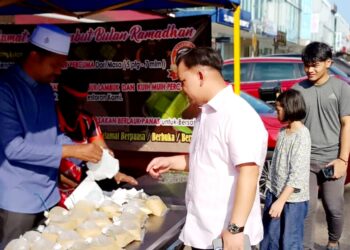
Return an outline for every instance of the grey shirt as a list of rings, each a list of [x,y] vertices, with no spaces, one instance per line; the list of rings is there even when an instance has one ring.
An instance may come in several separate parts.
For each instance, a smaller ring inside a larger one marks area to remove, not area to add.
[[[350,115],[350,86],[346,83],[334,77],[330,77],[324,85],[316,86],[308,80],[303,81],[293,87],[295,89],[300,91],[304,98],[306,105],[306,116],[304,120],[305,126],[309,129],[312,143],[311,152],[311,162],[328,163],[338,157],[340,148],[340,137],[341,123],[340,118],[344,116]]]
[[[289,134],[286,133],[286,128],[282,128],[279,134],[276,146],[274,151],[271,165],[269,170],[268,179],[266,184],[268,189],[277,197],[279,196],[286,186],[295,188],[297,191],[291,194],[286,202],[300,202],[309,200],[309,184],[310,162],[311,141],[308,129],[304,126],[303,126],[294,132]]]

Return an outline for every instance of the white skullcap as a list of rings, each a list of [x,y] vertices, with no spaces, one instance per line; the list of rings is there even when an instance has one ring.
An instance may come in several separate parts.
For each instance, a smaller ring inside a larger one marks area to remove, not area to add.
[[[70,35],[57,26],[49,24],[41,24],[36,27],[33,32],[29,40],[29,42],[36,46],[48,51],[58,54],[64,55],[68,55],[70,46]]]

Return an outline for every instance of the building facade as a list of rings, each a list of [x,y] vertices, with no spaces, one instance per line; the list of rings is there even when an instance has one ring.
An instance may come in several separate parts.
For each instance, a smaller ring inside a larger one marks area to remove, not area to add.
[[[313,41],[322,41],[332,46],[335,52],[341,51],[350,53],[350,29],[349,24],[337,11],[337,6],[331,3],[330,0],[241,0],[241,20],[240,24],[241,28],[241,56],[260,56],[272,54],[291,53],[300,53],[304,46]],[[215,16],[213,19],[212,28],[213,46],[220,50],[224,58],[231,58],[233,54],[232,47],[233,39],[232,37],[233,15],[226,10],[225,14],[226,22],[219,21],[221,9],[213,9],[211,15]],[[195,8],[194,12],[201,10]]]

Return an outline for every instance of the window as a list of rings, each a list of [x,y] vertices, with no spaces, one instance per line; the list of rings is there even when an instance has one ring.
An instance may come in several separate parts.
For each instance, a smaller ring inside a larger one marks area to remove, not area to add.
[[[233,80],[233,65],[231,64],[227,64],[223,66],[222,73],[223,77],[225,81],[232,82]]]
[[[223,66],[222,73],[225,80],[229,82],[233,82],[233,72],[234,68],[233,64],[227,64]],[[250,68],[248,63],[241,63],[241,71],[240,78],[241,76],[241,81],[248,81],[250,77],[249,78],[250,71],[249,73],[249,68]]]
[[[254,66],[254,72],[253,76],[252,81],[262,81],[277,80],[290,79],[294,79],[299,77],[299,74],[297,74],[298,68],[296,67],[298,66],[293,63],[255,63]]]
[[[300,63],[298,64],[300,72],[302,77],[305,76],[306,76],[306,74],[304,68],[304,64],[302,63]]]

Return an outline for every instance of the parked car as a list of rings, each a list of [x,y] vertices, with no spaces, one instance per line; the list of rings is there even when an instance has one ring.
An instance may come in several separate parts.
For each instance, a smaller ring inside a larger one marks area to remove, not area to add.
[[[274,149],[280,128],[283,126],[277,118],[276,111],[274,107],[261,100],[250,95],[244,92],[240,92],[240,96],[250,104],[260,116],[268,133],[268,149],[272,151]]]
[[[274,102],[277,93],[289,89],[295,84],[307,78],[304,69],[303,63],[300,57],[280,57],[271,56],[267,57],[259,57],[241,58],[241,90],[242,90],[256,97],[268,102]],[[224,64],[222,72],[224,79],[229,82],[233,82],[233,72],[234,68],[232,59],[224,60]],[[347,77],[346,74],[334,66],[330,67],[330,74],[342,79],[350,84],[350,78]]]
[[[350,84],[350,63],[349,63],[342,58],[334,56],[332,59],[333,61],[333,63],[329,70],[330,75],[334,75],[339,78],[345,81]],[[296,53],[293,54],[278,54],[268,55],[271,57],[288,57],[301,58],[301,54]]]
[[[241,58],[241,83],[240,88],[249,94],[265,101],[274,101],[276,96],[276,92],[286,90],[290,88],[296,83],[306,79],[305,73],[299,65],[301,60],[297,58],[271,57],[252,57],[248,58]],[[234,68],[232,59],[224,60],[224,64],[222,72],[224,79],[229,82],[233,82],[233,74]]]
[[[283,126],[277,118],[276,111],[274,107],[261,100],[246,93],[242,92],[241,91],[240,96],[248,102],[255,110],[260,116],[268,133],[268,150],[266,159],[261,175],[259,182],[259,187],[260,197],[262,201],[265,199],[266,191],[266,183],[268,172],[269,167],[271,163],[272,154],[275,147],[279,131],[282,126]]]
[[[340,57],[334,57],[333,59],[335,66],[345,73],[348,76],[346,77],[350,77],[350,63],[348,62],[344,59]]]

